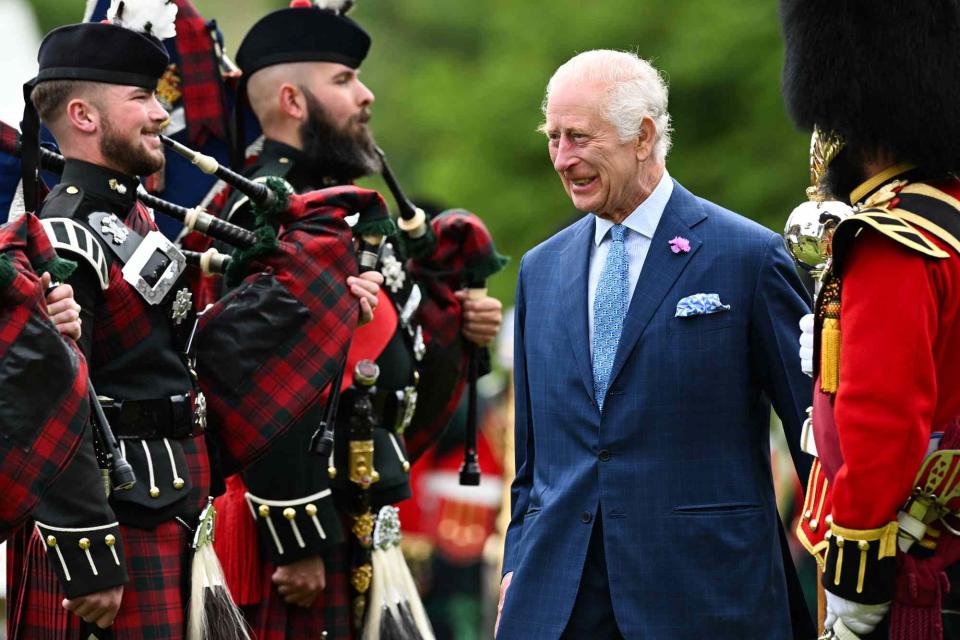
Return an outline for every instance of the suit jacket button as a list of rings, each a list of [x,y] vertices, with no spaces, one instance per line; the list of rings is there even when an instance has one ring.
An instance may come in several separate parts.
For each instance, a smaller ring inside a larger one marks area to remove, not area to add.
[[[581,516],[581,521],[586,524],[587,524],[591,522],[593,517],[591,513],[587,511],[584,511]]]
[[[604,449],[599,452],[599,460],[602,462],[608,462],[611,458],[611,454],[609,450]]]

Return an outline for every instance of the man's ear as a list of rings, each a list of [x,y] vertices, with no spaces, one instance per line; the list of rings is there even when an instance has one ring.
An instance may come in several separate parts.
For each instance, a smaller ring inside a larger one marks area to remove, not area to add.
[[[90,102],[82,98],[73,98],[68,103],[66,109],[66,119],[70,127],[86,134],[92,134],[99,128],[101,115],[95,106]]]
[[[645,116],[642,120],[639,134],[636,139],[636,153],[638,161],[644,162],[652,155],[655,143],[656,135],[656,125],[649,116]]]
[[[279,88],[277,95],[280,112],[286,116],[296,120],[302,121],[306,119],[307,115],[307,109],[306,100],[303,93],[298,86],[290,83],[283,83]]]

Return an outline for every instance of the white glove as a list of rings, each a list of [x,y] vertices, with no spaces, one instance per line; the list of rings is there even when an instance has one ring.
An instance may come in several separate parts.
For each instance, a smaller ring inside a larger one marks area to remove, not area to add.
[[[870,633],[880,622],[886,614],[891,603],[872,605],[858,603],[845,599],[826,590],[826,610],[825,629],[832,630],[838,619],[842,620],[845,626],[851,631],[861,636]]]
[[[799,325],[801,332],[799,339],[799,355],[801,362],[801,370],[806,374],[812,376],[813,370],[814,323],[814,314],[807,314],[801,318]]]

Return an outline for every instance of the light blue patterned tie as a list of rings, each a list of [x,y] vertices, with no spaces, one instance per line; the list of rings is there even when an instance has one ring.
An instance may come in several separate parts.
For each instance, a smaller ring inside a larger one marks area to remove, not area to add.
[[[610,376],[627,310],[628,292],[628,262],[624,242],[625,226],[616,223],[610,230],[612,241],[597,286],[594,303],[593,364],[594,391],[598,407],[602,410],[609,383]]]

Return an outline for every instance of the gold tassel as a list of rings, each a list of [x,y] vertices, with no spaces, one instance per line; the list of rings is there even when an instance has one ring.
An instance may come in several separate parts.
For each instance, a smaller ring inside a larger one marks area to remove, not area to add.
[[[821,359],[820,366],[820,378],[821,390],[826,393],[836,393],[838,388],[840,360],[840,327],[838,319],[827,317],[823,321],[820,350]]]

